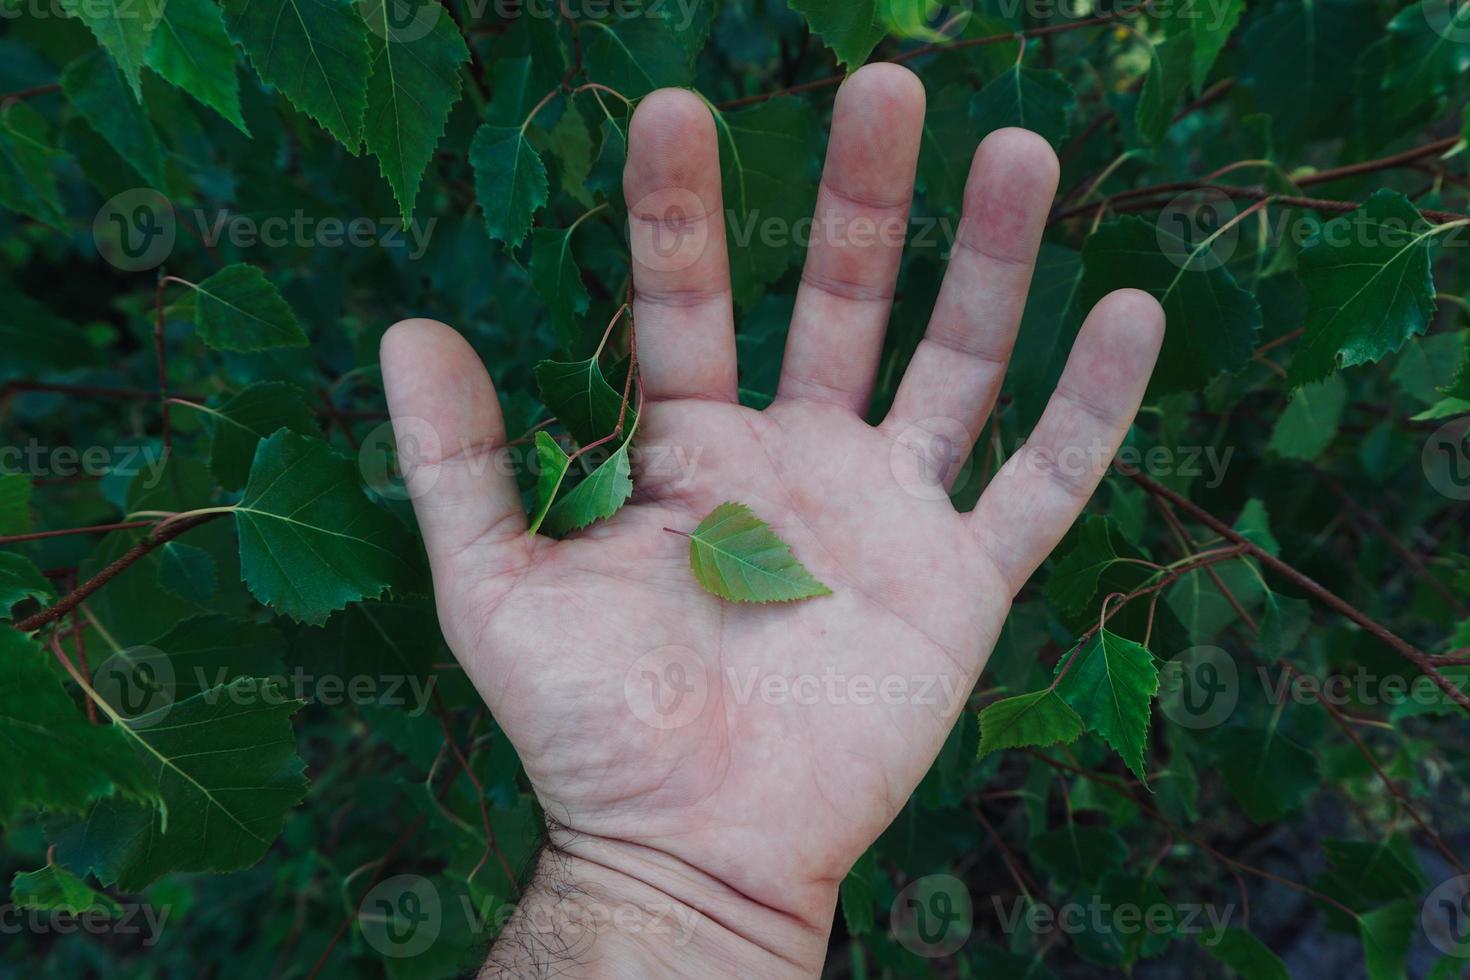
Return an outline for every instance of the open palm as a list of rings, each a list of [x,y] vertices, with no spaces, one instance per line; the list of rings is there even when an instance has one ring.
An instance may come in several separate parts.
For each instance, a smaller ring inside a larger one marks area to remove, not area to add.
[[[925,99],[919,80],[902,68],[877,64],[855,73],[839,92],[814,229],[775,402],[760,413],[738,405],[733,322],[714,121],[697,96],[667,89],[645,98],[631,123],[626,181],[636,292],[634,307],[644,399],[633,501],[614,517],[560,542],[528,535],[515,480],[499,465],[506,441],[496,395],[472,348],[449,327],[423,320],[396,325],[383,340],[383,366],[395,424],[431,427],[440,449],[407,476],[432,563],[439,614],[450,644],[519,753],[563,847],[598,864],[699,877],[825,936],[837,881],[898,812],[938,752],[986,661],[1015,593],[1079,513],[1133,418],[1162,336],[1163,314],[1148,295],[1126,290],[1103,299],[1087,319],[1042,422],[968,515],[956,512],[945,492],[993,406],[1014,338],[1059,168],[1048,144],[1022,129],[992,133],[977,152],[966,189],[964,218],[932,320],[885,421],[874,427],[864,420],[897,277],[914,176]],[[742,501],[769,523],[833,595],[787,604],[734,605],[704,591],[690,572],[687,532],[724,500]],[[858,236],[863,220],[890,234]]]

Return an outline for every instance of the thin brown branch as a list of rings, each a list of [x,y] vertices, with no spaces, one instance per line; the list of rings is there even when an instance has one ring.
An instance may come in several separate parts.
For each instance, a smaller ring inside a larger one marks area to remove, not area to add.
[[[220,511],[184,518],[158,528],[140,540],[121,556],[52,605],[15,624],[16,629],[29,634],[63,617],[83,601],[133,564],[168,541],[187,531],[219,516]]]
[[[1262,548],[1195,503],[1135,470],[1119,465],[1118,469],[1152,495],[1162,498],[1215,533],[1233,542],[1261,563],[1324,605],[1358,625],[1381,642],[1393,649],[1423,672],[1450,698],[1470,714],[1470,698],[1437,669],[1434,659],[1291,565]]]
[[[5,536],[0,536],[0,545],[6,545],[83,534],[106,533],[119,530],[125,530],[150,526],[155,522],[151,520],[139,520],[98,525],[41,531]]]
[[[485,852],[466,879],[472,882],[491,854],[495,856],[510,885],[514,887],[516,883],[516,875],[498,845],[490,819],[485,790],[466,755],[461,749],[453,733],[447,709],[436,686],[433,690],[434,710],[439,720],[445,741],[460,764],[463,771],[474,787],[474,795],[479,807],[486,844]]]
[[[1385,542],[1400,560],[1436,591],[1453,608],[1463,614],[1470,613],[1470,609],[1461,598],[1442,581],[1434,575],[1420,556],[1409,548],[1372,513],[1352,498],[1338,480],[1326,472],[1318,470],[1317,475],[1350,512],[1375,535]]]
[[[62,85],[58,82],[0,94],[0,103],[30,98],[34,96],[61,91]]]

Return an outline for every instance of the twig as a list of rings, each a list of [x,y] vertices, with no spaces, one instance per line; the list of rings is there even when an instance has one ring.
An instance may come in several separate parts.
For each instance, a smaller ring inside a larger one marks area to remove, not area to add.
[[[95,575],[50,606],[15,624],[15,629],[29,633],[63,617],[89,596],[137,561],[168,541],[187,531],[219,516],[219,511],[189,517],[156,529]]]
[[[8,102],[14,100],[22,100],[38,95],[61,91],[62,86],[59,82],[15,91],[0,95],[0,103]]]
[[[516,875],[498,846],[490,818],[484,788],[474,772],[469,760],[458,744],[451,727],[447,709],[436,685],[433,691],[434,709],[441,725],[445,741],[460,764],[463,772],[467,775],[475,790],[475,797],[479,807],[486,840],[486,849],[479,861],[466,878],[471,883],[489,857],[493,853],[512,888],[516,883]]]
[[[1402,543],[1376,516],[1354,500],[1334,477],[1323,471],[1318,470],[1318,476],[1349,510],[1354,514],[1376,535],[1382,539],[1399,558],[1428,584],[1455,609],[1463,615],[1470,611],[1462,599],[1432,573],[1421,557]]]
[[[1439,671],[1432,658],[1314,580],[1237,532],[1231,527],[1191,501],[1130,467],[1118,465],[1119,470],[1154,496],[1162,498],[1214,532],[1235,543],[1265,566],[1289,581],[1324,605],[1352,621],[1415,665],[1466,712],[1470,714],[1470,698]]]
[[[149,520],[139,520],[72,528],[49,530],[4,536],[0,536],[0,546],[81,534],[104,533],[150,526],[156,522]]]

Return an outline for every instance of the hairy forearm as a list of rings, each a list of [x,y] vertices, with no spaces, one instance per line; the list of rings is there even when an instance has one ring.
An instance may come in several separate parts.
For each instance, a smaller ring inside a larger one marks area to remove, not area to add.
[[[530,884],[495,943],[479,980],[565,976],[590,978],[709,977],[809,978],[820,975],[836,896],[802,916],[768,907],[745,897],[714,878],[669,855],[633,844],[554,831]]]

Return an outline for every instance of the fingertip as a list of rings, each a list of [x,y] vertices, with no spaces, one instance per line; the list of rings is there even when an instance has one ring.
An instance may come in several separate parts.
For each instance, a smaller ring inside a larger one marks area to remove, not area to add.
[[[1048,141],[1033,131],[1017,127],[1006,127],[991,132],[981,142],[976,152],[976,161],[982,159],[1009,172],[1026,175],[1036,186],[1049,188],[1048,197],[1054,192],[1060,176],[1060,164],[1054,149]]]
[[[707,104],[693,93],[683,89],[665,88],[654,91],[640,101],[629,125],[629,150],[624,179],[625,192],[632,198],[661,188],[674,187],[697,189],[708,183],[710,168],[718,166],[714,119]]]
[[[1151,360],[1161,345],[1165,333],[1166,317],[1163,309],[1155,297],[1146,291],[1134,288],[1122,288],[1107,294],[1098,302],[1098,310],[1104,311],[1111,333],[1123,340],[1135,344],[1141,353],[1147,353]]]
[[[861,67],[847,77],[839,89],[837,99],[849,102],[861,99],[865,106],[904,115],[917,112],[921,120],[926,104],[926,92],[921,81],[915,73],[903,65],[881,62],[875,62]]]
[[[395,323],[384,333],[380,341],[380,358],[383,362],[394,361],[427,340],[432,343],[435,335],[441,332],[448,332],[458,337],[457,331],[442,322],[425,318],[409,318]]]

